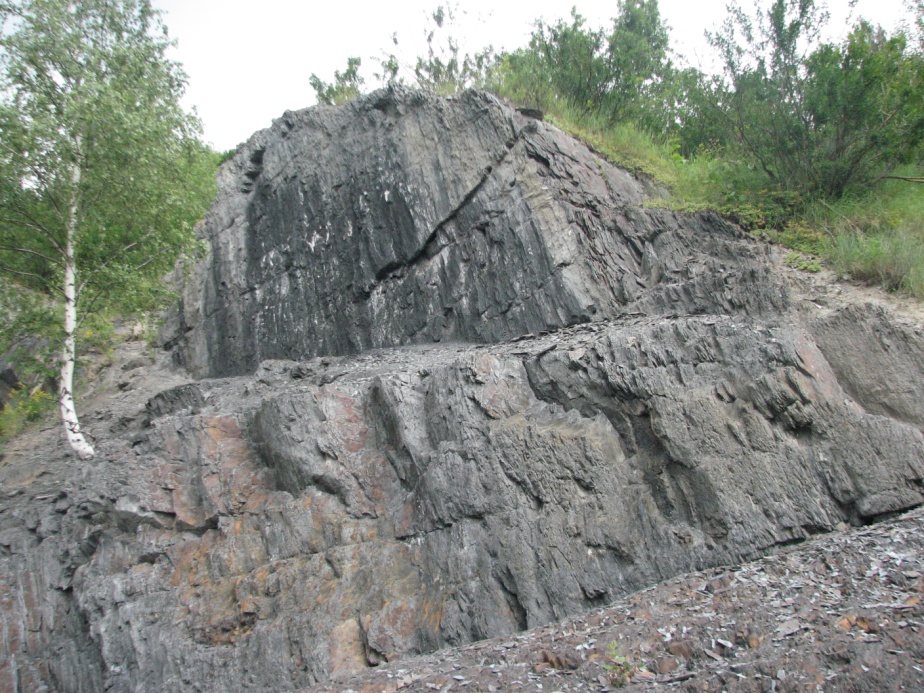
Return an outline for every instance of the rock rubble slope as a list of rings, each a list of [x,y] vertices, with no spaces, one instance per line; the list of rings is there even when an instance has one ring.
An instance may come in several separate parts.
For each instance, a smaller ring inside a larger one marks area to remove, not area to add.
[[[921,571],[924,566],[924,517],[918,511],[865,528],[825,535],[751,563],[688,573],[588,612],[514,636],[498,638],[364,670],[344,681],[315,685],[301,693],[361,693],[451,691],[509,692],[654,691],[683,693],[833,691],[919,691],[924,689],[924,581]]]
[[[361,670],[412,655],[514,633],[570,616],[688,571],[735,564],[849,523],[860,525],[921,505],[924,486],[924,352],[921,329],[876,306],[826,306],[793,290],[778,271],[769,250],[712,214],[684,215],[645,206],[656,192],[549,125],[525,118],[478,91],[444,99],[398,88],[365,96],[345,106],[290,113],[243,145],[222,171],[219,199],[201,229],[210,251],[186,281],[182,305],[164,330],[167,353],[148,363],[130,350],[90,402],[87,423],[101,454],[92,464],[68,459],[54,428],[2,459],[0,509],[0,689],[80,691],[283,691],[330,681],[335,688]]]

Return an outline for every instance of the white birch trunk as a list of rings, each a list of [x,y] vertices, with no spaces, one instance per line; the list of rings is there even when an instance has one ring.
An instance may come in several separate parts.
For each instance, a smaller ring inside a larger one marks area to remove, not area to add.
[[[73,189],[66,232],[67,232],[64,262],[64,343],[61,358],[59,393],[60,410],[67,438],[69,443],[80,459],[89,459],[95,455],[95,450],[86,440],[81,432],[73,397],[73,380],[76,356],[77,300],[75,239],[79,218],[79,188],[81,177],[81,168],[79,162],[73,164],[72,175]],[[79,157],[80,141],[78,137],[77,146]]]

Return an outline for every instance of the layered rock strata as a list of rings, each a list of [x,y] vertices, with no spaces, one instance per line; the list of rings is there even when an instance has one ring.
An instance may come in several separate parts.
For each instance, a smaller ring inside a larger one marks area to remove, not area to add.
[[[767,275],[766,250],[743,239],[736,229],[713,215],[688,216],[643,206],[654,193],[652,186],[605,162],[555,128],[505,108],[487,94],[470,91],[455,99],[439,99],[397,88],[376,93],[339,108],[316,108],[284,115],[270,130],[256,134],[222,171],[222,191],[203,228],[211,252],[187,285],[182,314],[171,328],[180,361],[199,377],[251,373],[262,360],[357,353],[370,348],[445,341],[499,342],[527,334],[637,312],[648,314],[741,313],[751,315],[774,314],[786,306],[785,290]]]
[[[223,170],[220,197],[202,229],[211,251],[192,275],[166,339],[174,357],[201,379],[153,366],[131,370],[85,418],[101,453],[93,464],[68,460],[54,432],[34,447],[7,454],[0,511],[0,615],[0,689],[82,691],[293,690],[397,658],[545,624],[691,569],[735,563],[846,523],[862,524],[923,503],[924,415],[920,406],[924,367],[921,331],[874,307],[796,306],[767,249],[713,215],[682,215],[645,206],[654,191],[547,124],[526,119],[479,92],[445,100],[395,88],[341,107],[289,114],[246,144]]]

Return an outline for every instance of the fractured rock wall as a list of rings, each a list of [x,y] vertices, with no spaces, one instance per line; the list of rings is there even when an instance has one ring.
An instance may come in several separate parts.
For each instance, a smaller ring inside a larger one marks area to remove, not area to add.
[[[25,597],[0,606],[5,624],[23,624],[27,643],[13,642],[22,681],[58,682],[56,690],[292,690],[331,678],[335,682],[366,666],[547,623],[691,569],[733,564],[849,522],[861,523],[922,503],[924,440],[919,426],[867,410],[840,385],[833,368],[804,330],[790,325],[726,316],[695,316],[671,319],[635,316],[499,345],[444,345],[380,350],[353,357],[264,362],[253,377],[204,380],[163,391],[132,417],[117,409],[101,411],[102,459],[30,505],[5,513],[0,575]],[[878,312],[855,315],[841,339],[886,319]],[[833,340],[842,314],[835,311],[827,322]]]
[[[688,216],[642,207],[653,187],[606,163],[559,130],[506,109],[488,94],[470,91],[455,99],[440,99],[398,88],[373,93],[341,108],[316,108],[287,115],[246,143],[222,173],[219,200],[201,228],[212,249],[187,287],[182,311],[170,337],[183,363],[197,376],[251,373],[263,359],[358,353],[370,348],[449,341],[488,343],[633,312],[674,314],[777,311],[786,304],[785,292],[767,276],[766,250],[742,240],[739,231],[712,215]]]
[[[127,358],[109,392],[83,417],[100,453],[92,463],[69,459],[57,430],[7,456],[0,470],[0,588],[0,690],[121,691],[282,691],[345,678],[362,667],[548,623],[687,570],[736,563],[849,522],[858,525],[924,503],[923,332],[871,307],[821,308],[796,302],[766,249],[712,214],[684,215],[644,206],[653,190],[550,126],[526,119],[477,91],[449,101],[396,88],[339,107],[291,113],[252,139],[222,171],[220,197],[202,228],[211,251],[188,279],[181,308],[166,330],[167,345],[194,376]]]

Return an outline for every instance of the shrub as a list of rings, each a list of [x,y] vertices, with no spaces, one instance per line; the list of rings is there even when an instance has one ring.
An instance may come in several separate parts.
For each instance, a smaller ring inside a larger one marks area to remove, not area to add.
[[[644,671],[644,667],[640,667],[632,663],[626,656],[622,655],[618,643],[612,640],[609,645],[606,652],[607,662],[603,664],[603,668],[608,672],[608,677],[611,685],[616,688],[620,688],[632,682],[633,678],[640,673]]]
[[[39,419],[52,408],[55,401],[54,397],[43,390],[36,388],[31,393],[22,388],[12,395],[10,402],[0,410],[0,442],[8,440],[25,429],[28,424]]]
[[[738,146],[774,186],[812,198],[835,200],[852,190],[863,189],[899,164],[908,162],[918,154],[924,135],[924,56],[910,48],[907,34],[901,30],[892,34],[861,20],[841,44],[819,43],[819,37],[828,16],[813,0],[774,0],[768,9],[757,8],[753,17],[734,4],[722,29],[708,36],[725,61],[726,85],[718,100]]]

